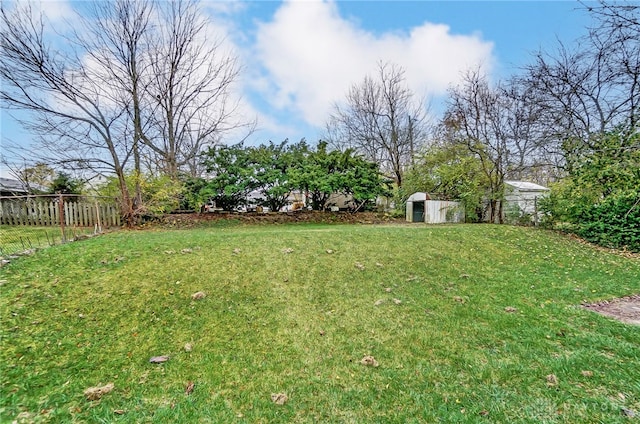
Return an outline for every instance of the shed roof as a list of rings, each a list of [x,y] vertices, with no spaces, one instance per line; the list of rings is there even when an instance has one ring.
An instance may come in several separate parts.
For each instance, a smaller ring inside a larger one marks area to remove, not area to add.
[[[407,202],[418,202],[422,201],[429,200],[431,199],[428,193],[422,192],[417,192],[413,194],[407,199]]]
[[[521,191],[548,191],[551,189],[534,183],[522,181],[505,181],[505,185],[506,184],[515,188]]]

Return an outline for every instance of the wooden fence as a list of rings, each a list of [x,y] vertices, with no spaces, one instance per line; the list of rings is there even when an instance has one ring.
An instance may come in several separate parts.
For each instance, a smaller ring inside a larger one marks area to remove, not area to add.
[[[103,227],[121,226],[120,212],[114,203],[107,203],[101,200],[90,201],[90,198],[70,199],[60,196],[53,198],[14,198],[8,197],[0,198],[0,225],[48,226]]]

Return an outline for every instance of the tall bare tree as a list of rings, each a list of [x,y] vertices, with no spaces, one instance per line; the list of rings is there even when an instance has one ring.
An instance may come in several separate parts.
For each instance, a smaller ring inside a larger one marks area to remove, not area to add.
[[[149,70],[148,52],[149,52],[148,36],[150,32],[153,9],[151,3],[147,1],[134,2],[126,0],[116,0],[110,3],[100,2],[90,4],[90,12],[91,19],[83,20],[84,25],[82,29],[89,37],[75,33],[75,38],[83,43],[83,49],[90,60],[93,79],[105,87],[104,94],[115,104],[124,104],[128,119],[123,119],[120,130],[123,136],[132,139],[131,149],[134,161],[134,187],[133,209],[139,209],[142,204],[142,196],[140,184],[141,164],[141,153],[146,132],[149,126],[143,112],[149,106],[144,104],[145,88],[143,78]]]
[[[529,88],[532,98],[539,108],[540,118],[548,130],[544,135],[547,149],[561,159],[561,165],[566,163],[568,157],[593,150],[602,133],[613,130],[617,127],[637,128],[640,114],[640,6],[631,4],[599,2],[596,6],[585,6],[595,19],[595,24],[575,47],[570,48],[560,43],[555,52],[541,51],[535,55],[533,63],[525,67],[526,72],[522,80]]]
[[[236,116],[238,103],[231,98],[231,87],[238,77],[240,68],[235,57],[223,49],[222,40],[211,40],[207,34],[207,21],[203,19],[195,2],[169,2],[160,12],[160,20],[166,23],[160,27],[156,38],[148,41],[151,45],[149,60],[151,66],[146,91],[149,98],[155,105],[151,118],[153,130],[145,140],[146,145],[156,154],[160,169],[170,176],[176,176],[179,170],[187,171],[195,176],[199,165],[197,154],[218,142],[225,133],[243,127],[250,132],[254,123],[237,121]]]
[[[344,104],[336,104],[333,112],[326,126],[329,144],[341,150],[350,148],[363,155],[367,159],[378,163],[383,171],[393,176],[398,186],[402,185],[404,169],[412,163],[413,157],[425,140],[428,115],[423,102],[416,101],[412,92],[406,85],[404,69],[396,65],[387,63],[379,63],[376,77],[366,76],[361,83],[353,85],[349,90]]]
[[[540,165],[538,153],[539,147],[536,143],[537,127],[537,109],[528,102],[528,93],[512,81],[491,86],[479,69],[467,71],[461,84],[450,88],[447,108],[442,124],[442,131],[448,142],[462,145],[479,160],[489,188],[487,195],[489,208],[488,212],[491,222],[502,222],[502,199],[504,195],[504,181],[510,178],[519,179],[526,175],[530,175],[532,169]]]
[[[454,142],[462,144],[481,161],[483,171],[489,186],[490,216],[491,222],[495,222],[496,218],[501,219],[500,201],[502,194],[507,165],[507,158],[508,154],[506,126],[504,120],[505,101],[496,90],[491,89],[487,81],[477,69],[466,73],[460,86],[449,88],[449,103],[444,119],[444,124],[449,133],[448,138]]]
[[[93,82],[91,74],[78,54],[54,50],[45,39],[45,19],[33,11],[30,4],[18,3],[13,10],[7,10],[4,3],[0,5],[1,28],[0,74],[3,80],[0,90],[0,99],[4,107],[25,110],[31,112],[30,118],[21,121],[26,128],[39,135],[41,151],[45,161],[58,165],[90,167],[99,172],[104,171],[115,174],[119,182],[121,194],[121,208],[124,216],[130,223],[133,217],[133,206],[125,178],[125,167],[131,153],[131,145],[126,138],[120,138],[116,132],[117,122],[127,113],[123,104],[106,104],[102,88]]]
[[[32,115],[22,123],[39,137],[44,159],[51,163],[80,167],[117,176],[121,191],[122,210],[131,223],[140,205],[139,190],[132,197],[127,186],[126,174],[130,171],[140,172],[142,160],[156,166],[151,171],[177,177],[179,171],[195,172],[196,156],[205,146],[217,143],[226,131],[245,125],[232,119],[236,104],[231,101],[230,87],[239,72],[235,59],[221,48],[221,42],[207,39],[207,23],[201,19],[197,2],[186,0],[163,2],[118,0],[89,4],[90,13],[79,14],[80,27],[66,32],[66,47],[57,51],[49,38],[54,36],[45,18],[33,12],[29,4],[18,3],[11,9],[3,3],[1,7],[2,45],[0,70],[3,80],[0,97],[5,107],[31,111]]]

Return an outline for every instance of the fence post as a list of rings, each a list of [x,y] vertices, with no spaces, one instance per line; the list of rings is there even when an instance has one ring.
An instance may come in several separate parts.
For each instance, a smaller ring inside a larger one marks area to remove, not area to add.
[[[100,214],[100,207],[97,200],[95,202],[96,211],[97,223],[98,233],[102,233],[101,223]]]
[[[62,243],[66,243],[65,228],[65,220],[64,203],[64,199],[62,193],[60,193],[59,196],[59,203],[58,205],[59,209],[60,227],[61,229]]]

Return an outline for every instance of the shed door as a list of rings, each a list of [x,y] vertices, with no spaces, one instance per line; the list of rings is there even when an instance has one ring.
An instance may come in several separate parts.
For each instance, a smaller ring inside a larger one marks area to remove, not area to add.
[[[424,222],[424,206],[425,206],[424,202],[413,202],[413,217],[412,222]]]

